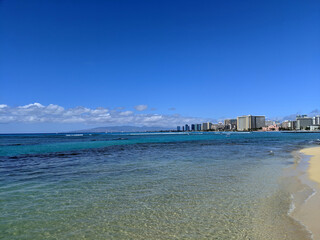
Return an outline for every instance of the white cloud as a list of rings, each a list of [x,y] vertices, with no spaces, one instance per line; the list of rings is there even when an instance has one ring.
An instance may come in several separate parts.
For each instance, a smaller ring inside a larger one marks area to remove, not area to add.
[[[65,108],[61,106],[53,104],[50,104],[46,106],[39,103],[34,103],[22,106],[12,107],[4,104],[0,104],[0,123],[4,124],[7,123],[57,123],[68,124],[66,123],[98,124],[102,126],[129,125],[142,126],[152,126],[173,127],[177,125],[206,122],[210,119],[203,119],[191,117],[184,117],[177,114],[168,115],[154,114],[147,114],[135,113],[131,111],[123,111],[119,109],[111,110],[102,107],[94,109],[81,106],[73,108]],[[147,106],[145,105],[136,106],[138,111],[146,110]]]
[[[52,113],[50,114],[59,114],[63,113],[64,109],[63,107],[57,105],[51,104],[47,106],[45,110],[46,113],[48,114]]]
[[[162,119],[163,117],[160,115],[155,115],[151,116],[148,116],[143,119],[144,122],[156,122]]]
[[[131,111],[125,111],[123,112],[122,112],[118,115],[124,116],[128,116],[134,113]]]
[[[38,103],[34,103],[32,104],[31,104],[26,105],[18,107],[21,108],[26,109],[35,108],[43,108],[44,106],[42,104]]]
[[[138,105],[134,107],[137,111],[143,111],[147,109],[149,107],[146,105]]]

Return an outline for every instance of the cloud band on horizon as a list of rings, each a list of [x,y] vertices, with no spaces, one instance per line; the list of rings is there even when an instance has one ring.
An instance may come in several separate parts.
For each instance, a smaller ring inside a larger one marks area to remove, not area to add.
[[[107,124],[111,126],[128,124],[138,126],[149,126],[172,127],[184,124],[199,123],[209,121],[208,119],[193,117],[185,117],[178,114],[165,115],[163,114],[149,114],[135,113],[132,111],[123,111],[119,109],[111,110],[101,107],[93,109],[81,106],[73,108],[65,108],[61,106],[53,104],[50,104],[46,106],[39,103],[33,103],[22,106],[12,107],[5,104],[0,104],[0,124],[13,123],[69,123],[98,124]],[[139,105],[134,107],[138,111],[142,111],[147,109],[148,105]]]

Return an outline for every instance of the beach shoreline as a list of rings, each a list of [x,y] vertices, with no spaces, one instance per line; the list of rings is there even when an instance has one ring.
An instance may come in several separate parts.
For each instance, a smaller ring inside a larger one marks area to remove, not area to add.
[[[300,204],[295,208],[291,215],[295,219],[305,226],[312,234],[312,238],[315,240],[320,240],[320,228],[319,224],[320,220],[320,147],[308,147],[300,150],[301,158],[307,158],[308,162],[307,168],[305,174],[300,176],[300,180],[305,184],[309,186],[311,190],[310,195]]]

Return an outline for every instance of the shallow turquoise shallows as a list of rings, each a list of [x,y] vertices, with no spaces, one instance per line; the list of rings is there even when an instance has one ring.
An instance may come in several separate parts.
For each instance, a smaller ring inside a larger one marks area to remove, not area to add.
[[[291,202],[290,193],[286,187],[286,179],[283,175],[283,169],[290,167],[295,161],[292,152],[306,146],[312,146],[315,140],[320,138],[320,134],[295,133],[193,133],[187,134],[129,133],[119,134],[58,134],[0,135],[0,239],[260,239],[310,239],[310,233],[301,225],[288,215]]]

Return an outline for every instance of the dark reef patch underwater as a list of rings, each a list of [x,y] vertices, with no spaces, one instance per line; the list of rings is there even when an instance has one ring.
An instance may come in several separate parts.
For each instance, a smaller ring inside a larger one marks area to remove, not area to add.
[[[73,136],[61,134],[0,135],[0,239],[7,239],[182,239],[310,239],[310,233],[301,225],[288,215],[291,202],[289,185],[282,171],[295,163],[292,152],[313,144],[313,140],[320,139],[320,134],[262,133],[257,132],[246,134],[239,133],[167,134],[138,133],[88,134]]]

